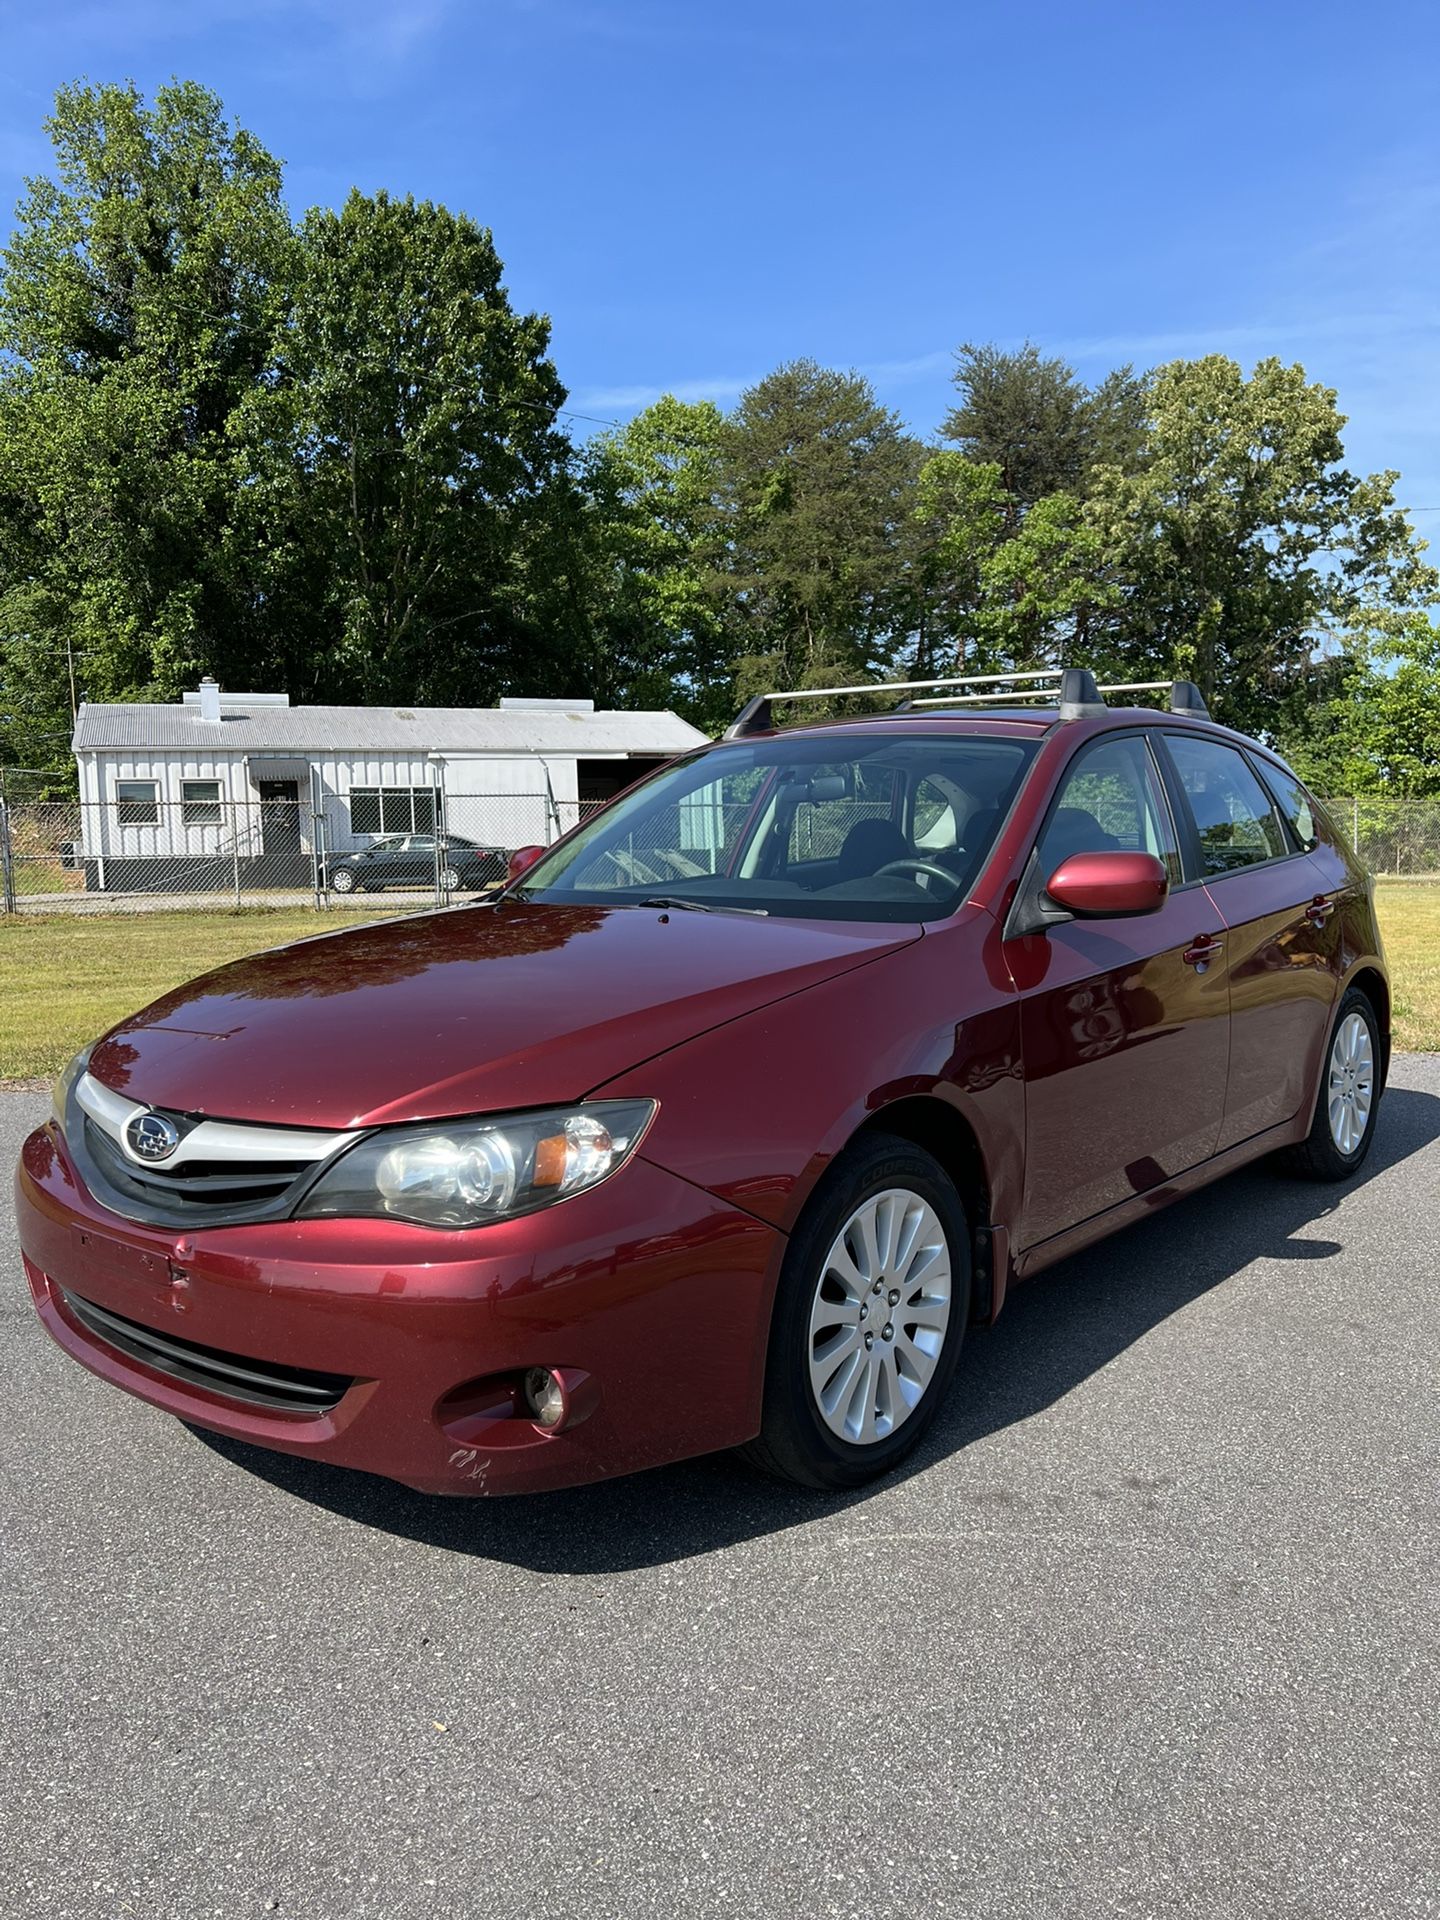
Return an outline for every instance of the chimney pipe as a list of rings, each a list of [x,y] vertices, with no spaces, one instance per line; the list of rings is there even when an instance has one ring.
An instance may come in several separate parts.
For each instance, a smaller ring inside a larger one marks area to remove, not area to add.
[[[219,724],[221,718],[220,705],[220,689],[213,677],[207,676],[200,681],[199,690],[200,717],[202,722]]]

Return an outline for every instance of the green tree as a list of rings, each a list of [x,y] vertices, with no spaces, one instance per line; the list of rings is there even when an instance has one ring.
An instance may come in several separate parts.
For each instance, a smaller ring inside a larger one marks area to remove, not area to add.
[[[1190,676],[1226,720],[1242,729],[1293,739],[1313,710],[1318,660],[1341,647],[1365,655],[1399,620],[1431,603],[1439,584],[1393,495],[1395,473],[1359,478],[1342,466],[1342,417],[1332,389],[1307,381],[1303,368],[1262,360],[1248,379],[1232,360],[1213,356],[1163,367],[1152,379],[1146,459],[1136,472],[1102,468],[1095,477],[1086,518],[1124,592],[1114,626],[1114,650],[1128,677]]]
[[[1380,794],[1403,799],[1440,796],[1440,633],[1425,615],[1415,613],[1374,644],[1370,657],[1344,656],[1330,698],[1319,705],[1314,724],[1298,736],[1291,750],[1298,771],[1322,792],[1339,795]]]
[[[571,505],[563,479],[569,444],[556,423],[565,392],[548,357],[549,322],[511,309],[490,231],[440,206],[352,192],[340,212],[312,211],[303,224],[292,312],[276,353],[276,379],[251,394],[242,434],[256,477],[247,497],[246,544],[262,543],[276,557],[270,573],[290,642],[289,679],[330,698],[472,704],[545,678],[530,617],[536,602],[533,550]]]
[[[931,593],[930,633],[944,632],[949,644],[931,646],[917,664],[917,678],[953,669],[980,672],[1047,667],[1077,659],[1094,660],[1097,646],[1105,645],[1104,619],[1122,598],[1099,537],[1076,496],[1062,492],[1040,497],[1021,517],[999,467],[943,449],[924,463],[917,487],[915,517],[928,531],[927,562]]]
[[[889,664],[907,642],[912,600],[902,540],[923,451],[860,375],[835,372],[804,359],[781,367],[743,395],[722,436],[720,501],[723,550],[715,571],[742,696],[773,687],[819,686],[837,678],[847,684]]]
[[[239,481],[232,429],[237,410],[267,366],[292,258],[290,226],[280,198],[280,167],[253,136],[226,121],[219,99],[199,86],[162,86],[149,107],[132,85],[62,88],[47,127],[55,152],[54,175],[31,180],[0,270],[0,642],[5,699],[32,713],[48,682],[48,711],[33,714],[61,725],[68,716],[67,658],[80,662],[80,684],[94,695],[173,694],[202,669],[220,670],[264,616],[250,565],[240,564],[232,536]]]
[[[714,731],[733,717],[734,704],[725,634],[713,576],[719,531],[718,503],[724,418],[714,402],[686,403],[667,395],[620,429],[591,441],[583,461],[583,483],[589,503],[588,540],[595,635],[592,681],[606,704],[677,708],[696,724]]]
[[[1142,456],[1146,433],[1145,380],[1127,366],[1112,373],[1097,387],[1088,389],[1064,359],[1044,356],[1028,342],[1016,353],[991,345],[966,344],[958,353],[955,381],[961,400],[942,423],[941,437],[955,443],[966,460],[998,468],[1012,514],[1017,519],[1037,501],[1058,491],[1082,496],[1097,466],[1134,467]]]

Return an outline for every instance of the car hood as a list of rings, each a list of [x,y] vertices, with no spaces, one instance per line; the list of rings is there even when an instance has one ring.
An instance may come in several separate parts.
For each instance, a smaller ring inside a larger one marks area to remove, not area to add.
[[[91,1075],[132,1099],[182,1112],[279,1123],[338,1127],[555,1104],[578,1099],[613,1076],[718,1025],[909,944],[921,935],[919,926],[813,922],[696,912],[510,902],[497,907],[465,907],[322,935],[237,961],[177,989],[113,1029],[91,1052]]]

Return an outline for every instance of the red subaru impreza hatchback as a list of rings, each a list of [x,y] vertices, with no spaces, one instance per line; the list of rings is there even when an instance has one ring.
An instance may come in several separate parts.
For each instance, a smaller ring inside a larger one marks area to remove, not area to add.
[[[164,997],[77,1057],[58,1084],[53,1118],[26,1141],[18,1174],[19,1233],[36,1308],[54,1340],[101,1377],[189,1421],[265,1446],[388,1475],[424,1491],[475,1494],[553,1488],[737,1445],[768,1469],[809,1486],[854,1486],[913,1449],[944,1397],[967,1325],[994,1320],[1014,1283],[1207,1181],[1279,1148],[1305,1174],[1343,1179],[1370,1149],[1389,1052],[1389,996],[1370,884],[1320,807],[1271,751],[1209,721],[1193,687],[1177,682],[1167,711],[1107,706],[1089,673],[1067,671],[1050,706],[905,703],[885,716],[779,730],[757,702],[721,742],[667,766],[533,861],[498,900],[313,938],[220,969]]]

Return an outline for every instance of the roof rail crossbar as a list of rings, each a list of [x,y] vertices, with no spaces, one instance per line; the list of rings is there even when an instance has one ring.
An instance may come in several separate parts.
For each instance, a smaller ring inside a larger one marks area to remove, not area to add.
[[[934,696],[914,700],[911,705],[916,708],[952,707],[969,704],[989,704],[1010,705],[1023,700],[1048,700],[1054,703],[1058,692],[1058,679],[1047,686],[1018,689],[1012,692],[996,691],[977,694],[963,694],[951,696]]]
[[[728,740],[770,730],[774,725],[772,703],[821,699],[853,695],[907,694],[942,687],[957,687],[998,683],[1007,684],[1057,678],[1054,670],[1027,670],[1019,672],[956,676],[901,682],[876,682],[857,685],[778,691],[756,696],[749,701],[723,738]]]
[[[924,708],[990,704],[1010,705],[1023,700],[1056,701],[1061,722],[1096,716],[1106,712],[1106,694],[1169,691],[1170,711],[1209,716],[1198,687],[1191,681],[1115,683],[1100,687],[1089,669],[1059,668],[942,677],[933,679],[780,691],[754,696],[722,737],[727,741],[774,729],[774,703],[812,700],[855,695],[901,694],[901,698],[891,711],[898,714]],[[981,692],[958,691],[975,686],[987,689]],[[936,695],[937,688],[958,690]]]

